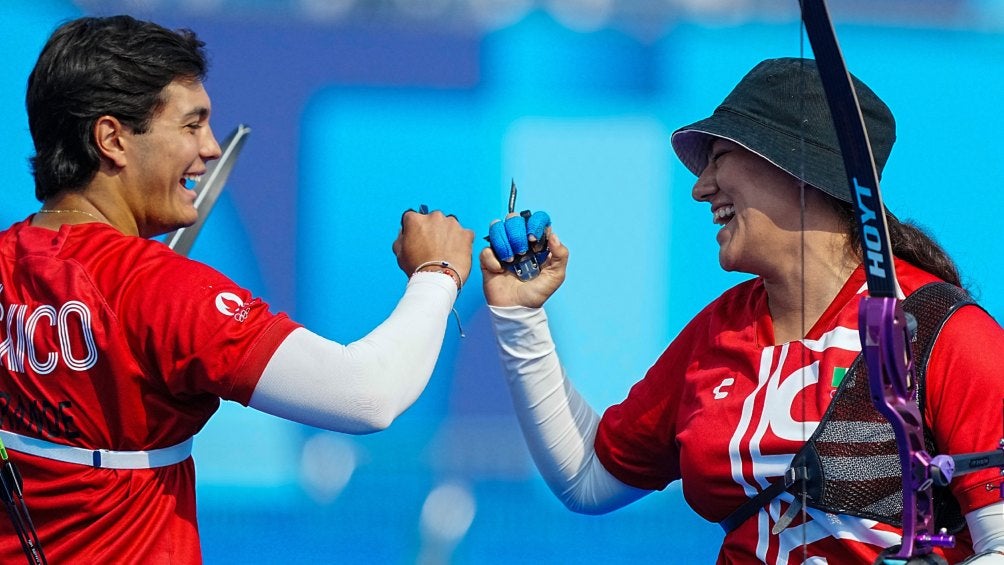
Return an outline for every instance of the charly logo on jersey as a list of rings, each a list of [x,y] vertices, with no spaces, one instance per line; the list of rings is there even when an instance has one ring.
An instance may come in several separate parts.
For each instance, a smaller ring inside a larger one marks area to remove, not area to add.
[[[728,388],[735,383],[735,379],[731,377],[727,377],[717,386],[713,389],[714,399],[719,400],[726,398],[728,395]]]
[[[246,319],[251,305],[246,305],[242,299],[234,293],[228,292],[221,292],[216,296],[215,303],[217,309],[223,314],[227,316],[232,317],[238,322],[242,322]]]

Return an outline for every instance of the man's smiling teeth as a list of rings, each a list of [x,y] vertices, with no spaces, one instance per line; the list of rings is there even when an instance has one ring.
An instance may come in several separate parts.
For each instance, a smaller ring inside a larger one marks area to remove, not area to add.
[[[203,175],[193,175],[185,174],[182,179],[182,183],[185,187],[189,189],[193,189],[198,183]]]
[[[713,218],[714,223],[722,225],[727,224],[735,214],[735,209],[733,205],[727,205],[721,207],[714,211]]]

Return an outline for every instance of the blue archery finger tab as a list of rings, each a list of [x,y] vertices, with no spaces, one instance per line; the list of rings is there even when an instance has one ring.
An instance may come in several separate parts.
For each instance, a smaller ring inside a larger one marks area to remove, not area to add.
[[[531,242],[530,246],[538,266],[542,265],[548,258],[550,253],[547,240],[547,230],[551,224],[550,216],[545,212],[539,211],[533,213],[527,220],[527,230],[528,234],[534,236],[535,241]]]
[[[539,211],[534,213],[527,218],[527,231],[529,235],[532,235],[539,240],[545,239],[545,233],[547,228],[552,224],[549,215],[545,212]]]
[[[489,234],[486,238],[490,244],[492,250],[496,257],[505,267],[513,261],[514,255],[509,240],[506,234],[503,222],[495,222],[489,226]]]
[[[512,179],[508,202],[508,216],[504,222],[497,222],[490,226],[488,240],[496,257],[504,267],[511,271],[522,281],[527,281],[539,275],[540,265],[549,255],[544,233],[551,220],[544,213],[532,214],[529,210],[525,210],[514,216],[517,188]],[[532,243],[529,239],[529,235],[533,235],[535,239]]]
[[[513,263],[509,268],[522,281],[526,281],[538,276],[540,271],[539,262],[529,239],[528,220],[533,216],[529,210],[523,210],[520,214],[507,220],[507,231],[510,235],[510,240],[513,244],[515,256]]]
[[[507,218],[504,222],[504,229],[512,250],[516,256],[527,253],[529,249],[529,243],[527,235],[526,224],[525,218],[520,215]]]
[[[503,221],[497,221],[489,226],[489,234],[485,238],[489,243],[494,255],[504,267],[515,274],[520,280],[525,281],[539,275],[539,253],[532,249],[525,230],[525,219],[521,216],[516,216]],[[514,246],[521,245],[522,252],[518,253],[514,251]],[[534,247],[540,246],[535,242]],[[546,249],[544,254],[546,258]]]
[[[522,212],[517,216],[510,217],[505,222],[505,231],[514,255],[512,264],[506,266],[522,281],[530,280],[539,274],[539,264],[531,250],[527,232],[527,218],[531,215],[528,210]]]

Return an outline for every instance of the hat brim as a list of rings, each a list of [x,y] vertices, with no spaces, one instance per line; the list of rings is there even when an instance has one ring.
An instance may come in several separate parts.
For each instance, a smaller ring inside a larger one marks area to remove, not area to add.
[[[676,130],[671,137],[671,143],[679,159],[695,176],[700,176],[707,165],[711,145],[716,138],[727,139],[760,156],[794,177],[844,202],[852,202],[850,188],[840,153],[835,148],[825,147],[785,130],[772,128],[742,114],[719,107],[712,116]]]

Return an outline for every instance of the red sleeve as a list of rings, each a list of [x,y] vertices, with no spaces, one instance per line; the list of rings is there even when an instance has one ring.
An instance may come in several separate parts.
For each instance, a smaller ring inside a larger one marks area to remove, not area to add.
[[[148,250],[123,290],[121,314],[133,349],[155,377],[160,379],[171,394],[177,396],[208,394],[247,405],[265,366],[278,346],[289,333],[299,326],[284,314],[271,312],[267,304],[211,267],[179,256],[165,248],[164,252]]]
[[[662,490],[671,482],[680,478],[680,451],[676,440],[678,414],[685,381],[685,371],[698,322],[696,318],[673,342],[648,371],[644,379],[635,384],[624,401],[607,409],[601,418],[595,442],[597,456],[608,471],[625,484],[648,490]]]
[[[926,394],[925,421],[932,431],[939,453],[958,454],[996,450],[1004,432],[1001,427],[1004,404],[1004,330],[984,311],[976,307],[963,307],[951,317],[938,337],[930,357],[926,379]],[[964,513],[999,501],[1001,477],[996,468],[959,476],[951,482],[951,488]]]

